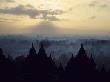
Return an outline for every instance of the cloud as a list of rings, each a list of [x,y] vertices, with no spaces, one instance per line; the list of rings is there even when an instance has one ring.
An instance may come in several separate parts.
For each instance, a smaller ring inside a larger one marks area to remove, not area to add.
[[[5,23],[3,22],[8,23],[12,23],[12,21],[0,20],[0,22],[2,22]]]
[[[56,10],[52,11],[48,10],[41,10],[40,12],[42,15],[41,19],[47,20],[50,21],[56,21],[61,20],[55,16],[57,15],[60,15],[64,13],[64,11],[60,10]]]
[[[11,3],[16,1],[12,0],[0,0],[0,2],[11,2]]]
[[[99,6],[102,8],[104,8],[108,6],[109,5],[103,4]]]
[[[42,19],[47,20],[47,19],[52,21],[52,20],[56,21],[54,20],[58,20],[58,18],[56,18],[56,15],[59,15],[65,12],[61,10],[52,10],[54,11],[50,10],[45,10],[35,9],[32,5],[28,4],[29,5],[19,5],[15,7],[11,8],[2,8],[0,9],[0,13],[5,14],[18,15],[18,16],[22,15],[25,16],[26,15],[30,17],[30,18],[34,18],[34,19],[38,18]],[[41,16],[43,17],[38,17]]]
[[[15,21],[20,21],[16,19],[12,19],[4,18],[0,18],[0,22],[4,22],[11,23]]]
[[[61,20],[55,16],[57,15],[60,15],[66,12],[62,11],[63,10],[53,10],[55,11],[48,10],[39,10],[40,14],[43,16],[40,18],[45,20],[52,21],[56,21]]]
[[[52,21],[57,21],[61,19],[59,19],[55,16],[51,16],[47,18],[49,19],[47,20]]]
[[[50,16],[46,15],[46,16],[40,18],[48,21],[59,21],[60,19],[55,16]]]
[[[67,11],[72,11],[77,8],[81,6],[81,4],[77,4],[73,6],[68,9]]]
[[[90,19],[92,19],[92,20],[97,18],[95,17],[97,16],[91,16]]]
[[[89,6],[91,7],[95,7],[97,5],[94,3],[90,3]]]
[[[35,9],[29,8],[25,6],[21,5],[17,6],[13,8],[8,8],[0,9],[0,13],[6,14],[19,15],[27,15],[32,18],[34,18],[38,15],[39,15],[38,11]]]
[[[90,7],[96,7],[98,3],[99,5],[99,2],[97,1],[92,1],[87,5]]]
[[[106,3],[101,4],[101,3],[97,1],[93,1],[89,3],[88,6],[91,7],[97,7],[104,8],[108,6]]]

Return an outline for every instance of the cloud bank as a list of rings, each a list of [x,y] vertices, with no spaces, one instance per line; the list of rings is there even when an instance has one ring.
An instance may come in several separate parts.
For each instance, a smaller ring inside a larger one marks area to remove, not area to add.
[[[23,16],[28,16],[33,19],[38,19],[36,18],[41,19],[47,20],[54,21],[60,20],[56,17],[56,15],[60,15],[65,12],[61,10],[52,10],[54,11],[48,10],[44,10],[36,9],[31,5],[27,4],[29,5],[19,5],[15,7],[11,8],[0,8],[0,13],[4,14],[8,14],[20,16],[22,15]]]

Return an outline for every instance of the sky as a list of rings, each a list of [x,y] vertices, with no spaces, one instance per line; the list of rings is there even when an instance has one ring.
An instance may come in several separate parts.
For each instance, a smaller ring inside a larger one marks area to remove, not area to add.
[[[0,35],[5,34],[24,34],[28,35],[35,34],[57,35],[63,35],[67,34],[74,35],[110,35],[110,0],[0,0]]]

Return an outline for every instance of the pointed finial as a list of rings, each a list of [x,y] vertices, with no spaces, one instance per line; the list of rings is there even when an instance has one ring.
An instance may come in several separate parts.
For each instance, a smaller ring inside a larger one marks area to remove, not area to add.
[[[74,57],[72,53],[72,59]]]
[[[40,42],[40,47],[43,48],[43,42]]]
[[[90,60],[91,62],[95,64],[94,58],[93,57],[91,53]]]
[[[81,42],[81,48],[83,48],[83,44]]]
[[[0,54],[3,54],[3,51],[1,47],[0,50]]]
[[[62,66],[62,64],[61,61],[59,66],[63,67]]]
[[[90,58],[92,59],[93,58],[92,53]]]
[[[102,64],[102,67],[105,68],[105,66],[106,65]]]
[[[32,49],[34,46],[32,42],[32,44]]]
[[[75,59],[74,58],[73,53],[70,59],[71,60]]]
[[[105,65],[103,63],[102,68],[102,72],[106,72]]]
[[[91,53],[90,60],[93,61],[94,61],[94,59]]]
[[[49,57],[51,58],[52,57],[51,52]]]

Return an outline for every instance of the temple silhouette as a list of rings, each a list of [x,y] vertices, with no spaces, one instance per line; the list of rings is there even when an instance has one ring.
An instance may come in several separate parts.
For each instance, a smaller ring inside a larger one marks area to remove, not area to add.
[[[53,59],[52,55],[51,54],[49,55],[46,53],[45,48],[42,42],[39,45],[39,49],[38,53],[37,53],[33,43],[32,42],[32,47],[30,49],[28,55],[27,53],[27,57],[21,56],[20,56],[15,59],[14,59],[10,56],[6,57],[2,49],[0,47],[0,81],[3,82],[38,82],[110,82],[110,71],[107,71],[103,63],[102,66],[101,70],[98,69],[96,64],[92,55],[90,56],[89,57],[87,53],[83,46],[83,44],[81,44],[81,46],[76,56],[72,55],[68,62],[67,63],[67,64],[64,68],[63,65],[61,63],[58,65],[56,65],[56,63]]]

